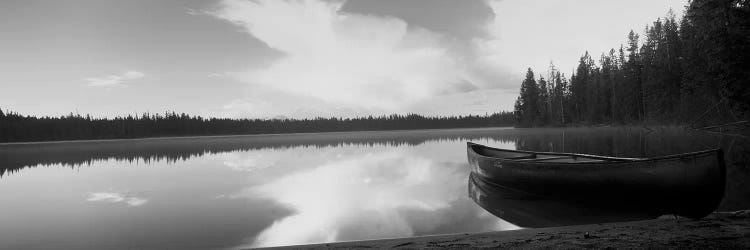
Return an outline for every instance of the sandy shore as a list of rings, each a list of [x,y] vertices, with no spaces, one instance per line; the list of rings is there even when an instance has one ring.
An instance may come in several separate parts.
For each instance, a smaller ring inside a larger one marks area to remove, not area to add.
[[[695,220],[665,216],[652,220],[599,224],[493,232],[431,236],[377,240],[346,242],[282,247],[278,249],[425,249],[488,248],[541,249],[579,249],[583,248],[606,249],[630,249],[634,248],[671,249],[750,249],[750,210],[716,213],[699,220]]]

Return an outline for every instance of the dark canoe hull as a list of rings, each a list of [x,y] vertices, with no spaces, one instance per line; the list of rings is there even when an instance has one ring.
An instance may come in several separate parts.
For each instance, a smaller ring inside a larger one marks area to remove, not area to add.
[[[662,212],[699,219],[715,210],[723,197],[726,174],[722,151],[718,149],[693,153],[646,159],[621,159],[601,156],[599,162],[567,162],[521,161],[496,157],[509,152],[530,153],[525,151],[502,150],[469,143],[467,149],[468,159],[473,173],[482,178],[498,185],[542,196],[564,199],[579,203],[605,201],[616,201],[629,204],[637,203],[646,206],[659,207]],[[549,153],[559,155],[567,155],[559,153]]]
[[[468,190],[469,196],[479,205],[487,211],[508,222],[518,226],[527,228],[548,227],[616,222],[650,219],[660,216],[662,208],[651,206],[641,206],[641,204],[600,201],[593,203],[586,203],[572,202],[567,200],[541,196],[497,185],[486,180],[473,173],[469,177]]]

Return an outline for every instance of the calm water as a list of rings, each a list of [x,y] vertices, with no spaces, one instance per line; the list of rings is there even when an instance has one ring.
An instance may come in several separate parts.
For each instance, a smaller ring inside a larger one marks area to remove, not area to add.
[[[469,169],[466,162],[465,141],[473,141],[501,148],[571,152],[636,157],[650,156],[721,147],[728,151],[727,157],[729,182],[721,210],[747,209],[750,195],[749,142],[743,138],[686,131],[679,129],[597,128],[593,129],[476,129],[222,137],[161,139],[0,145],[0,248],[116,249],[121,248],[234,248],[312,243],[512,229],[517,227],[487,212],[467,196]]]

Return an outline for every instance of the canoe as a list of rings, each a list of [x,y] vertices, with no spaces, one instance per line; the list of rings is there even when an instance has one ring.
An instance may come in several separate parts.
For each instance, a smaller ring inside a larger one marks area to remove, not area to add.
[[[664,214],[672,214],[692,218],[701,218],[711,213],[717,208],[723,197],[725,187],[726,171],[722,149],[717,149],[651,158],[627,158],[565,153],[512,150],[494,148],[468,142],[467,147],[468,160],[474,174],[479,177],[497,185],[538,195],[580,203],[617,202],[624,204],[638,204],[660,208]]]
[[[598,201],[594,203],[582,203],[531,194],[523,191],[500,186],[471,173],[469,178],[468,189],[469,197],[477,204],[492,214],[514,225],[525,228],[554,227],[559,226],[580,225],[652,219],[660,215],[660,209],[652,206],[638,206],[641,204],[631,204],[609,203],[605,201]]]

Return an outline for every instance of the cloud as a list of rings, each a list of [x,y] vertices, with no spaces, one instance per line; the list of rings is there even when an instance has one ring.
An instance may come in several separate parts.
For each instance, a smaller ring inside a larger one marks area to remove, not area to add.
[[[332,107],[345,107],[363,113],[380,113],[407,112],[409,107],[417,103],[440,95],[473,90],[484,85],[472,76],[467,75],[464,62],[443,43],[443,35],[418,27],[410,27],[403,20],[392,17],[347,13],[340,10],[343,2],[330,2],[311,0],[250,1],[224,0],[212,15],[236,25],[271,48],[282,52],[282,56],[265,67],[252,69],[236,74],[236,78],[252,85],[252,91],[283,92],[286,96],[315,99]],[[297,103],[299,107],[310,103]]]
[[[96,202],[122,203],[124,203],[132,207],[136,207],[141,206],[148,202],[148,200],[133,195],[128,193],[108,192],[95,192],[88,195],[87,201]]]
[[[399,18],[405,21],[411,26],[416,26],[423,27],[435,32],[439,32],[460,40],[486,36],[486,32],[483,26],[486,22],[492,18],[494,14],[488,5],[487,0],[463,0],[459,1],[453,0],[379,0],[375,1],[369,0],[347,0],[342,7],[343,11],[371,15],[391,16]]]
[[[277,159],[281,158],[288,152],[283,152],[273,149],[268,150],[259,150],[251,151],[241,154],[228,154],[224,156],[225,158],[222,162],[224,165],[236,171],[243,172],[253,172],[265,169],[271,167],[276,163]]]
[[[242,97],[230,101],[224,108],[225,113],[241,117],[306,116],[339,116],[420,112],[445,115],[492,112],[512,109],[521,79],[528,66],[545,76],[551,60],[566,74],[572,72],[580,55],[587,50],[596,57],[623,42],[628,31],[642,26],[662,15],[672,6],[679,13],[683,0],[672,0],[656,3],[646,0],[611,2],[584,0],[575,4],[562,0],[513,0],[474,2],[457,7],[453,1],[438,1],[426,10],[418,8],[424,2],[381,1],[260,0],[223,0],[211,14],[238,27],[281,55],[269,63],[225,76],[247,83],[247,91]],[[452,113],[446,113],[438,108],[425,108],[425,104],[446,102],[461,94],[468,96],[488,95],[503,90],[493,103],[452,108]],[[639,9],[635,11],[612,12],[618,9]],[[470,18],[461,18],[471,13],[477,13]]]
[[[297,95],[267,88],[257,88],[252,93],[248,93],[246,97],[229,101],[218,110],[222,117],[243,118],[249,116],[266,119],[280,118],[321,117],[328,117],[333,114],[345,117],[352,117],[370,112],[371,110],[361,107],[328,102],[313,97]]]
[[[229,195],[233,198],[267,199],[287,207],[294,212],[277,220],[254,237],[250,245],[240,247],[257,247],[394,237],[401,237],[439,230],[459,226],[476,229],[493,230],[506,229],[513,226],[498,223],[498,219],[481,212],[481,208],[473,205],[466,195],[466,176],[464,164],[443,163],[402,150],[393,148],[370,153],[354,153],[340,156],[309,165],[306,170],[275,178],[266,183],[248,189],[237,195]]]
[[[110,75],[102,77],[94,77],[84,79],[88,82],[87,86],[98,87],[126,86],[123,82],[137,79],[142,78],[147,75],[143,73],[138,71],[129,71],[122,74],[116,75]]]

